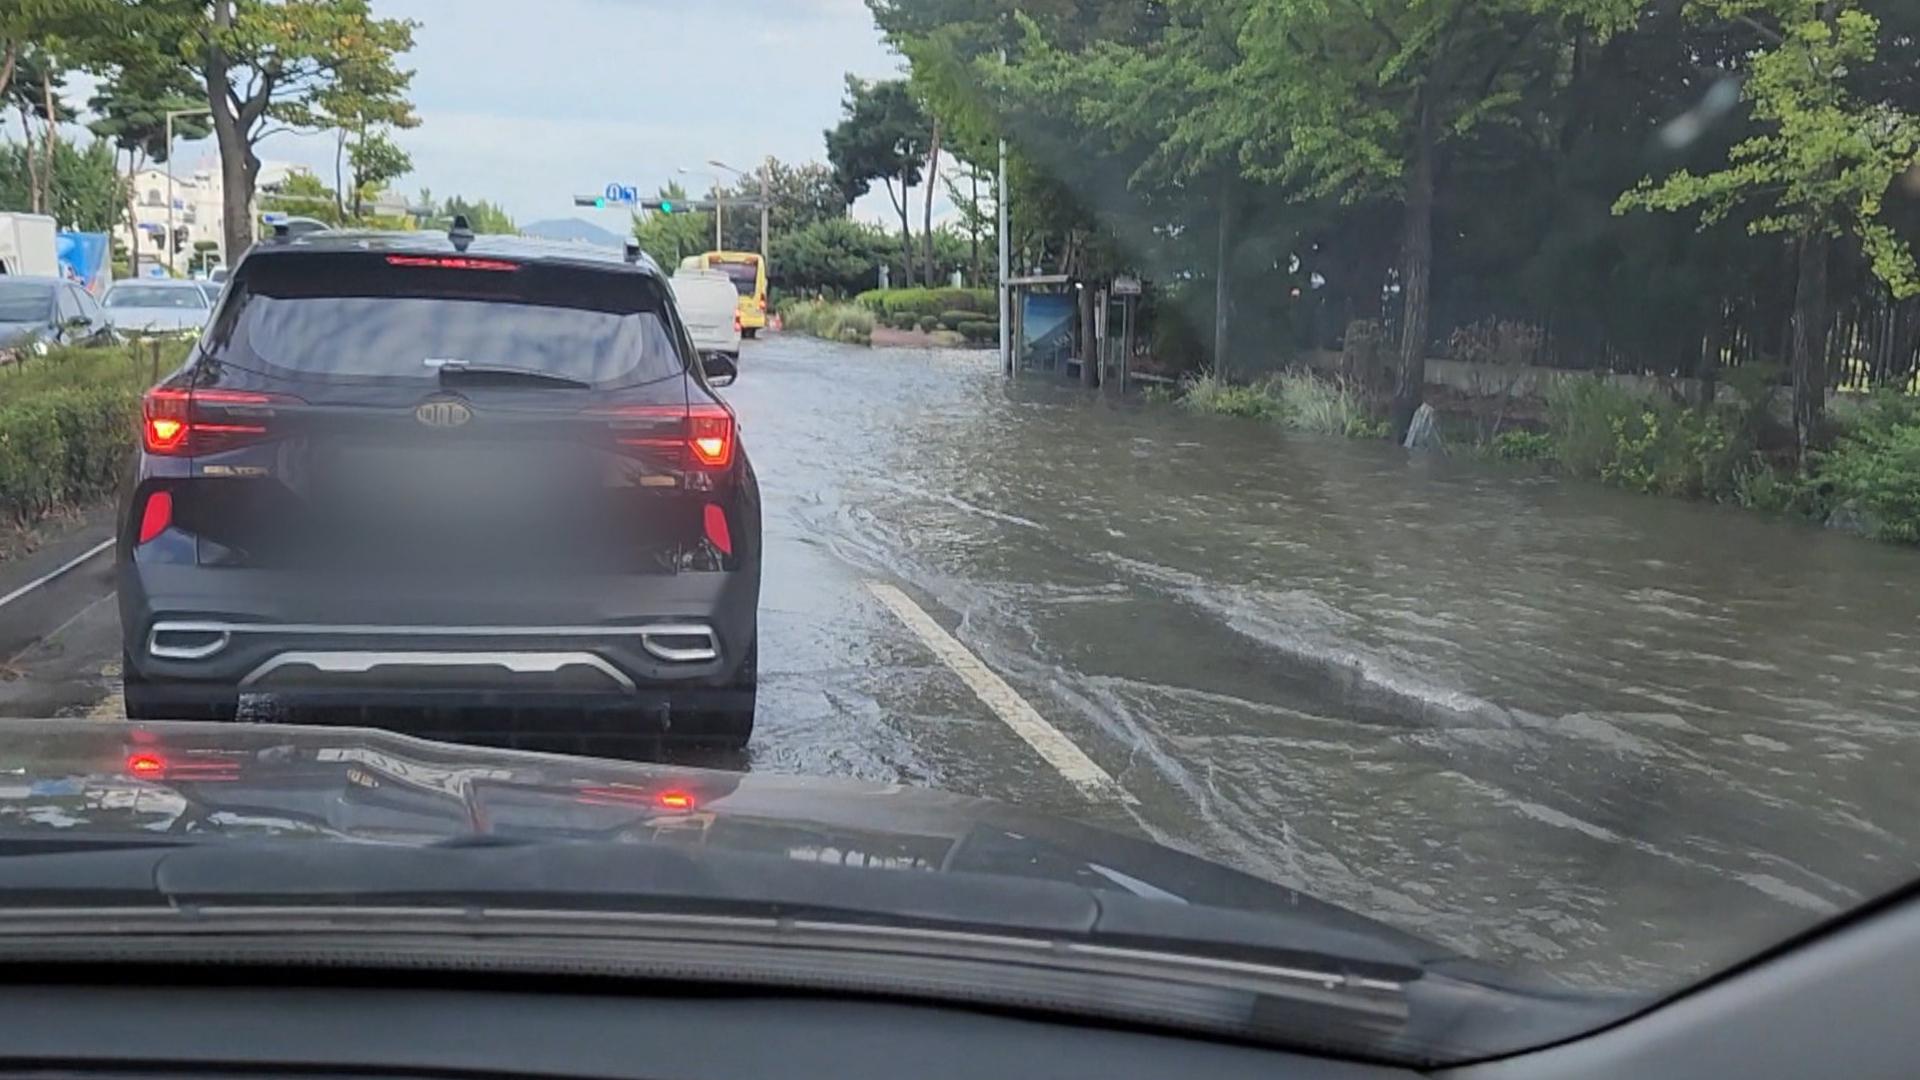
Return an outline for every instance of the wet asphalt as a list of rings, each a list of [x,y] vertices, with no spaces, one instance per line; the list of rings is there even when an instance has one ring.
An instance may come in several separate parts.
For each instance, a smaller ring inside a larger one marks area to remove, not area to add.
[[[1920,874],[1920,628],[1915,622],[1920,555],[1737,511],[1624,494],[1509,467],[1343,439],[1286,435],[1257,422],[1190,416],[1171,406],[1098,400],[1066,386],[1002,380],[991,352],[854,348],[779,334],[746,346],[739,383],[729,389],[767,508],[758,730],[748,753],[705,765],[945,787],[1135,832],[1309,891],[1487,959],[1580,986],[1656,989],[1684,983]],[[0,643],[12,652],[0,713],[113,715],[120,642],[105,559],[0,612]],[[902,595],[1113,783],[1077,784],[881,595]],[[79,550],[98,520],[73,524],[68,544]],[[39,628],[7,643],[8,623]]]

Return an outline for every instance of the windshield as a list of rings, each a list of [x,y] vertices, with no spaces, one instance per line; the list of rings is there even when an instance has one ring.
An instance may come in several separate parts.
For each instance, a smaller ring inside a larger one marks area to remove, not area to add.
[[[193,286],[123,286],[116,286],[109,291],[103,302],[106,307],[191,310],[206,310],[210,305],[209,298],[200,288]]]
[[[51,318],[54,300],[54,291],[51,285],[0,280],[0,323],[45,323]]]
[[[758,278],[758,264],[753,262],[737,261],[725,261],[716,259],[709,262],[711,267],[724,273],[732,282],[738,294],[745,296],[756,293]]]
[[[0,365],[0,631],[6,712],[28,720],[112,719],[117,733],[196,721],[194,755],[258,720],[311,770],[247,758],[249,785],[217,789],[50,727],[1,738],[0,835],[164,829],[231,853],[294,834],[325,849],[524,837],[531,868],[570,843],[724,853],[737,841],[807,868],[863,929],[915,923],[878,873],[1048,888],[1001,931],[1055,945],[1105,900],[1141,901],[1187,955],[1312,938],[1301,959],[1399,986],[1407,1016],[1352,1052],[1422,1065],[1524,1049],[1577,1033],[1540,1017],[1590,1032],[1755,963],[1920,880],[1920,4],[1910,0],[824,0],[664,4],[254,0],[223,4],[39,4],[0,31],[22,54],[0,139],[0,231],[53,217],[57,241],[1,248],[11,273],[112,287],[109,316],[82,328],[93,295],[0,279],[0,321],[55,322]],[[1469,1021],[1422,1012],[1449,978],[1494,996]],[[728,909],[690,884],[680,916]],[[993,907],[955,884],[955,919]],[[76,558],[88,571],[9,595]],[[645,857],[594,848],[611,873]],[[10,748],[71,737],[61,757]],[[516,751],[553,755],[532,781]]]

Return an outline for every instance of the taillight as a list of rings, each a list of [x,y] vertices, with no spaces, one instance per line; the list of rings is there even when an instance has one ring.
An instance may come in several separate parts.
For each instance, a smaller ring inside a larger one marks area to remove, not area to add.
[[[690,467],[705,470],[722,470],[731,465],[736,441],[736,430],[733,414],[723,406],[709,403],[684,406],[636,406],[613,409],[601,414],[613,428],[616,442],[624,447],[648,451],[665,458],[673,467]]]
[[[733,318],[733,328],[735,332],[740,332],[743,328],[742,318],[737,310]]]
[[[709,468],[724,468],[731,463],[734,440],[734,417],[727,409],[714,405],[690,406],[688,416],[688,446],[696,464]]]
[[[767,299],[764,295],[757,298],[757,304],[758,310],[764,313],[767,309]]]
[[[142,435],[146,450],[151,454],[175,456],[216,453],[258,442],[270,437],[268,423],[275,415],[275,406],[299,403],[298,399],[285,395],[212,389],[190,389],[175,387],[156,387],[148,391],[143,400]]]
[[[137,543],[147,544],[171,526],[173,505],[172,495],[168,490],[160,489],[148,493],[142,512]]]

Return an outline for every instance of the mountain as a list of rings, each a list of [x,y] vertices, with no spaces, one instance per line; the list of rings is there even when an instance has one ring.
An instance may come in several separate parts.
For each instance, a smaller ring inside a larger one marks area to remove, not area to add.
[[[577,218],[544,220],[519,227],[524,235],[560,241],[583,241],[599,245],[618,246],[624,241],[622,236],[593,223]]]

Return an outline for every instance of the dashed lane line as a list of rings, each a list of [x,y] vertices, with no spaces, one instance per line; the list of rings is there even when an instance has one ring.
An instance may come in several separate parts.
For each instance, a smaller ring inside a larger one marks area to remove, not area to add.
[[[1047,722],[1024,698],[950,634],[901,590],[886,583],[868,582],[869,590],[948,667],[956,673],[986,706],[1075,787],[1088,797],[1133,802],[1133,798],[1064,734]]]
[[[115,540],[110,538],[105,540],[53,570],[15,589],[0,597],[0,608],[61,577],[113,547]]]

